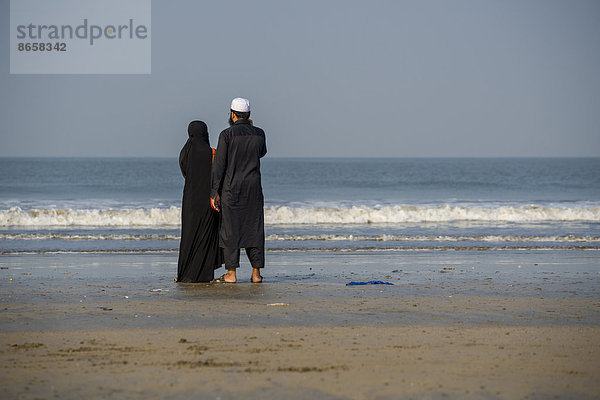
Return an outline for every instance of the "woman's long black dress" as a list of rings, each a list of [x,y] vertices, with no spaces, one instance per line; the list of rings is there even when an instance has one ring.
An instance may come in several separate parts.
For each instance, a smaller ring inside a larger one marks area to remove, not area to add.
[[[219,244],[219,217],[217,212],[210,207],[211,173],[213,150],[210,146],[207,125],[201,121],[192,121],[188,128],[189,138],[181,151],[179,160],[181,171],[185,179],[182,206],[182,225],[177,278],[177,282],[208,282],[214,278],[214,269],[219,268],[221,262]]]

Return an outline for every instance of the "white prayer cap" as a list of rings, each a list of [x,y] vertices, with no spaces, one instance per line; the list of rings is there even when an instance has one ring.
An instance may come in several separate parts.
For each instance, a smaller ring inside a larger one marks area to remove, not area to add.
[[[234,98],[231,103],[231,110],[239,112],[250,112],[250,103],[248,99],[237,97],[239,98]]]

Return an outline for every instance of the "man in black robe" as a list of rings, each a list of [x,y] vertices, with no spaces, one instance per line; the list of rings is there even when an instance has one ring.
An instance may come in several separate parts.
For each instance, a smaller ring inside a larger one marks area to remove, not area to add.
[[[250,105],[248,99],[236,98],[231,103],[229,127],[220,133],[219,140],[212,171],[211,203],[215,209],[221,212],[219,243],[222,249],[227,272],[216,281],[233,283],[237,281],[236,271],[239,266],[240,249],[244,247],[252,268],[251,282],[256,283],[262,282],[260,270],[265,264],[264,247],[264,200],[261,183],[260,160],[267,152],[265,134],[263,130],[253,125],[250,119]]]
[[[189,124],[188,131],[189,138],[180,153],[179,163],[182,174],[185,179],[182,204],[182,221],[180,249],[176,282],[210,282],[214,277],[214,269],[220,268],[220,253],[218,241],[219,221],[219,215],[210,207],[211,173],[211,167],[213,156],[213,150],[210,146],[207,125],[201,121],[194,121]]]

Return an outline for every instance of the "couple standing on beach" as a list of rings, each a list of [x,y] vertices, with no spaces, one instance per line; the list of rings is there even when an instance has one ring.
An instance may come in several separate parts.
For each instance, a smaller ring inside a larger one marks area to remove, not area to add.
[[[256,283],[263,282],[260,270],[265,264],[264,245],[264,201],[261,182],[260,159],[267,153],[265,133],[250,120],[250,102],[243,98],[234,98],[231,104],[229,116],[229,127],[220,133],[216,151],[210,147],[207,124],[199,120],[189,123],[188,132],[189,137],[180,154],[179,163],[185,181],[182,206],[182,226],[177,278],[177,282],[206,282],[213,281],[215,270],[224,263],[227,272],[214,281],[232,283],[237,281],[236,271],[239,266],[240,249],[244,247],[252,268],[251,282]]]

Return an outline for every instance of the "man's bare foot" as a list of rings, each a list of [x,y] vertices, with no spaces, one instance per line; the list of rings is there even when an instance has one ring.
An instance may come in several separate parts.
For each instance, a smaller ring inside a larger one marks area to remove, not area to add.
[[[228,272],[215,280],[215,282],[220,283],[237,283],[236,272],[235,270],[228,270]]]
[[[253,268],[251,279],[251,282],[254,283],[262,283],[263,279],[263,278],[260,274],[260,269],[258,268]]]

